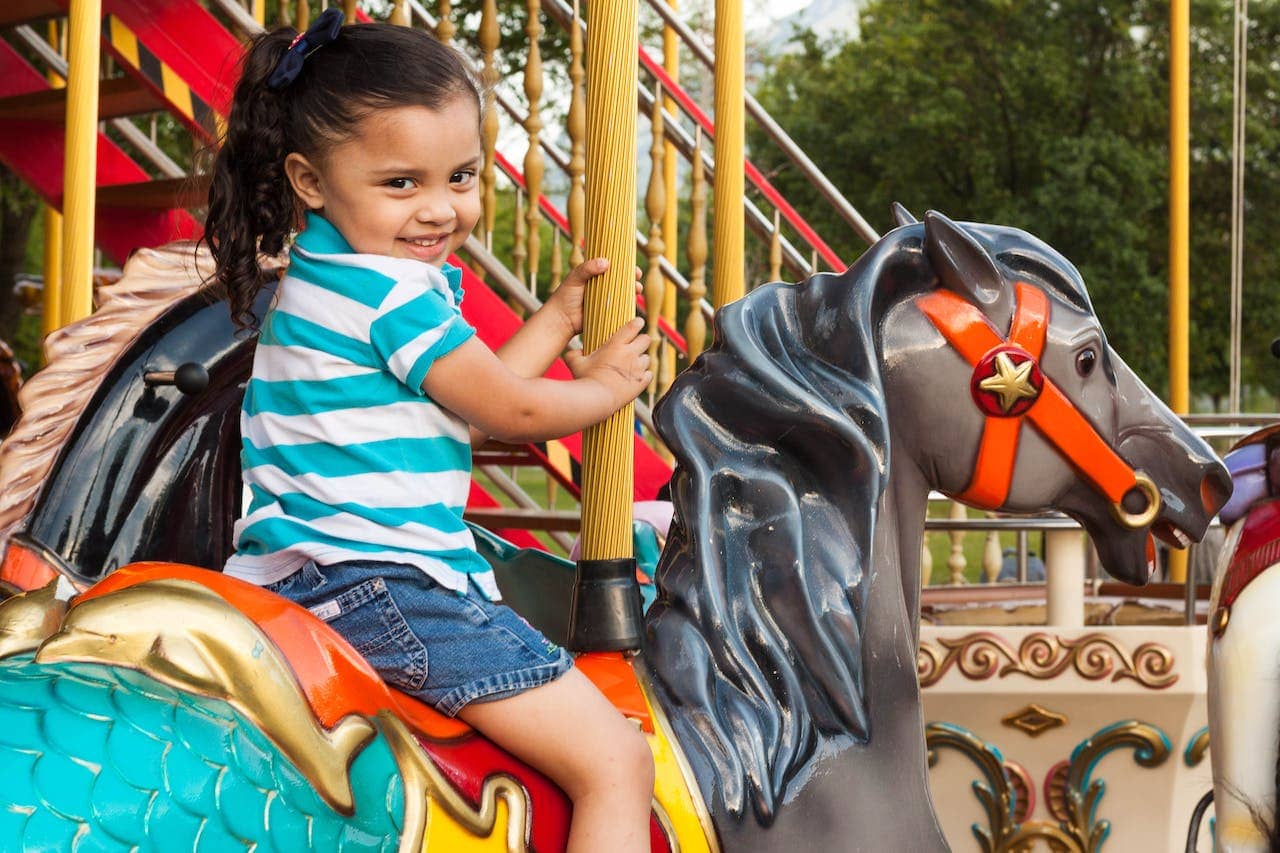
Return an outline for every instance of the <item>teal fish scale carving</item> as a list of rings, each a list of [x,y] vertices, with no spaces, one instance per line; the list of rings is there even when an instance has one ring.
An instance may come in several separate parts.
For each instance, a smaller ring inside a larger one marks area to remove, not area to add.
[[[0,660],[0,803],[0,850],[74,849],[79,853],[102,851],[244,851],[291,853],[303,849],[356,853],[393,853],[403,826],[403,786],[390,749],[381,735],[365,747],[351,764],[350,779],[356,810],[350,818],[330,810],[302,775],[260,730],[225,702],[178,691],[131,670],[84,664],[35,664],[28,655]]]

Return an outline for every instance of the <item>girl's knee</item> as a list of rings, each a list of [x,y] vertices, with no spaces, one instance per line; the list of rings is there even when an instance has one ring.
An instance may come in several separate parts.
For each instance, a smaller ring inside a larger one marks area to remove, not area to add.
[[[591,752],[580,765],[569,771],[560,782],[573,800],[603,794],[616,796],[624,792],[633,792],[647,801],[653,789],[655,770],[652,753],[643,733],[628,722],[607,740],[607,746]]]
[[[651,795],[655,778],[655,767],[652,752],[645,736],[640,730],[628,724],[629,733],[627,737],[618,739],[615,747],[616,775],[615,784],[620,783],[631,789]]]

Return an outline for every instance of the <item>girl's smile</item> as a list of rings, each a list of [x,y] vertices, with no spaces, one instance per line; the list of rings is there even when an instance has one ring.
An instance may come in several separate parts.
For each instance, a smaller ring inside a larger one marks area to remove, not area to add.
[[[334,225],[356,252],[414,259],[439,266],[467,240],[481,213],[478,174],[482,158],[478,110],[472,98],[456,97],[437,110],[416,106],[377,109],[363,120],[356,135],[330,147],[317,163],[294,151],[284,165],[300,198]]]

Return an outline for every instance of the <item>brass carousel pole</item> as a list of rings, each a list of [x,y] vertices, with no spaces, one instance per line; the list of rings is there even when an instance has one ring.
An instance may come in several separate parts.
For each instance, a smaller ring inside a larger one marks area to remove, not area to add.
[[[616,61],[617,57],[635,57],[638,47],[637,0],[613,0],[593,3],[588,10],[586,61],[586,202],[585,231],[586,257],[608,257],[611,268],[587,290],[582,338],[586,353],[599,347],[635,314],[634,282],[638,145],[636,107],[637,63]],[[583,438],[581,548],[568,643],[574,651],[638,649],[640,638],[640,597],[636,587],[631,535],[633,483],[633,403],[586,431]]]
[[[745,268],[744,264],[745,230],[743,203],[745,188],[744,157],[745,135],[745,45],[742,0],[715,0],[714,156],[715,170],[713,186],[714,227],[712,297],[713,307],[718,308],[741,297],[745,287]]]
[[[1170,238],[1169,249],[1170,300],[1169,338],[1170,407],[1177,415],[1189,414],[1189,188],[1190,40],[1189,36],[1190,0],[1170,0]],[[1169,551],[1169,581],[1184,583],[1187,579],[1187,552],[1184,548]]]

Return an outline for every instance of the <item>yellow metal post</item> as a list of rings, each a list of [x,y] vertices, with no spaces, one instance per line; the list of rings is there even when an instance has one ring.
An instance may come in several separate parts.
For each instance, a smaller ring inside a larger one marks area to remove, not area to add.
[[[94,247],[94,214],[96,194],[96,161],[101,12],[101,0],[73,0],[70,8],[68,46],[69,75],[67,91],[63,208],[64,224],[64,249],[62,269],[66,295],[62,305],[62,326],[92,314],[92,286]]]
[[[1170,0],[1170,234],[1169,251],[1170,297],[1169,343],[1170,406],[1176,414],[1189,413],[1189,229],[1190,203],[1189,188],[1190,40],[1189,36],[1190,0]],[[1181,582],[1186,579],[1187,555],[1186,550],[1174,550],[1170,552],[1169,575],[1170,581]]]
[[[586,90],[587,98],[585,255],[610,259],[610,269],[586,292],[583,341],[586,352],[594,351],[635,314],[634,285],[637,171],[636,62],[617,62],[618,57],[635,57],[638,46],[637,0],[617,0],[592,5],[588,29]],[[582,559],[607,560],[632,557],[631,510],[633,487],[633,404],[584,433],[582,488]]]
[[[742,0],[715,0],[714,163],[713,202],[714,220],[712,303],[717,308],[742,296],[745,288],[745,268],[744,261],[745,229],[743,203],[745,188],[744,169],[745,119],[744,99],[745,83],[745,56]]]
[[[47,335],[59,328],[62,322],[62,242],[63,218],[57,210],[50,206],[45,206],[44,212],[43,295],[42,334]]]
[[[47,204],[44,208],[43,225],[44,233],[42,334],[46,335],[58,328],[62,322],[62,238],[63,220],[59,211]],[[52,20],[48,25],[48,41],[61,55],[65,53],[57,22]],[[48,78],[52,88],[64,88],[67,81],[60,75],[50,71]]]

